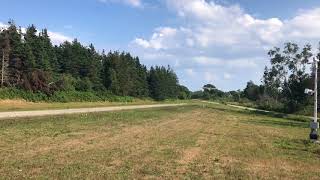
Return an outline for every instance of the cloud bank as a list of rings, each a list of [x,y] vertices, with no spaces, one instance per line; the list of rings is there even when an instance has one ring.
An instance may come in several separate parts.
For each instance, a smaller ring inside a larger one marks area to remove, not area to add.
[[[164,26],[155,28],[150,37],[137,37],[130,43],[130,47],[138,54],[148,60],[151,54],[156,54],[157,56],[152,58],[152,62],[157,62],[160,64],[173,63],[166,59],[170,55],[171,60],[180,62],[175,68],[180,70],[184,69],[188,77],[185,76],[183,81],[189,81],[189,85],[195,76],[203,82],[201,83],[210,82],[217,83],[229,89],[234,88],[231,84],[229,87],[223,85],[225,79],[233,79],[236,81],[238,76],[243,78],[238,78],[244,85],[247,80],[254,79],[257,83],[262,75],[263,68],[268,62],[267,51],[274,46],[279,46],[288,41],[292,41],[302,44],[309,42],[315,44],[315,39],[320,39],[320,8],[311,9],[298,12],[295,17],[288,19],[281,19],[277,17],[266,19],[257,18],[247,13],[238,5],[221,5],[213,1],[199,0],[166,0],[166,7],[175,14],[179,22],[177,27]]]

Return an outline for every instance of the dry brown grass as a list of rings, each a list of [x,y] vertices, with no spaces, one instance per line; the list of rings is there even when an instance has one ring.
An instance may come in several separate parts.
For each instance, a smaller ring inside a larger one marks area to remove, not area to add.
[[[320,177],[320,170],[314,167],[320,166],[319,146],[307,143],[305,135],[309,133],[307,128],[301,127],[293,127],[287,124],[279,125],[276,121],[287,122],[292,120],[274,118],[269,116],[252,114],[215,105],[211,107],[193,106],[165,108],[154,110],[145,110],[111,113],[104,113],[85,115],[77,115],[47,118],[48,119],[38,118],[11,122],[7,121],[0,122],[0,176],[10,178],[53,178],[58,179],[73,178],[108,179],[237,179],[310,179]]]
[[[36,110],[57,109],[63,109],[76,108],[97,107],[117,106],[120,105],[136,105],[145,104],[143,105],[150,104],[155,104],[156,102],[148,100],[141,100],[137,99],[132,102],[127,103],[125,102],[76,102],[60,103],[34,102],[30,102],[23,100],[11,100],[7,99],[9,100],[0,100],[0,112],[3,111],[11,111],[32,110]]]

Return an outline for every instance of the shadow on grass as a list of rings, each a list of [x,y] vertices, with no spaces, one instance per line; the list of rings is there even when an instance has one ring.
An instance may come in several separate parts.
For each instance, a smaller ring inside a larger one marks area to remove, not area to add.
[[[302,152],[315,154],[316,156],[316,157],[320,158],[320,153],[319,144],[312,143],[311,141],[304,139],[293,139],[284,138],[276,140],[275,140],[273,144],[277,147],[284,150],[288,151],[292,153],[297,153],[297,157],[299,154],[300,156]]]
[[[232,107],[223,106],[219,105],[220,106],[205,106],[208,108],[214,109],[218,111],[233,113],[236,113],[246,115],[252,115],[259,116],[257,115],[265,116],[273,118],[278,118],[282,120],[286,120],[298,122],[303,123],[310,122],[310,120],[311,118],[305,116],[301,116],[297,115],[280,113],[274,112],[252,111],[254,110],[239,109]]]
[[[306,122],[303,122],[287,120],[279,120],[271,119],[265,120],[267,119],[263,119],[261,120],[251,120],[243,121],[241,122],[248,123],[258,125],[272,126],[283,127],[291,127],[308,128],[309,126],[310,125]]]

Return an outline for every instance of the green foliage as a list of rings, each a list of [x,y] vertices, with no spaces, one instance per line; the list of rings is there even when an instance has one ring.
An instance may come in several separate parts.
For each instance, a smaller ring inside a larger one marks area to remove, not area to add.
[[[103,64],[102,79],[104,84],[106,88],[111,90],[115,94],[125,96],[147,97],[149,94],[147,79],[147,70],[145,66],[141,64],[138,58],[132,57],[129,53],[109,52],[108,55],[103,54],[102,62]]]
[[[293,43],[286,43],[282,51],[280,48],[275,48],[269,51],[270,60],[271,68],[266,68],[264,74],[263,78],[263,82],[265,87],[265,95],[269,95],[285,104],[285,112],[293,112],[297,111],[307,104],[309,98],[304,92],[305,88],[310,88],[312,85],[311,73],[310,75],[306,70],[307,63],[310,61],[313,55],[311,45],[305,45],[301,50],[298,45]]]
[[[262,109],[271,111],[280,112],[286,112],[287,110],[285,108],[285,104],[282,103],[273,98],[269,97],[265,97],[261,99],[256,102],[257,103],[257,107],[258,109]]]
[[[191,95],[191,99],[202,99],[203,97],[203,91],[194,91],[196,92],[192,92]]]
[[[28,101],[35,102],[41,102],[45,101],[50,102],[84,102],[88,101],[93,102],[105,101],[114,102],[131,102],[135,99],[133,97],[125,96],[116,96],[111,93],[107,91],[101,92],[92,92],[70,91],[58,91],[51,95],[48,95],[44,93],[40,92],[30,92],[18,89],[12,88],[1,88],[0,91],[0,99],[24,99]]]
[[[306,88],[313,89],[313,79],[314,71],[310,73],[307,70],[307,63],[313,60],[311,58],[313,55],[311,46],[307,44],[301,50],[298,45],[293,43],[286,43],[283,49],[277,47],[269,51],[270,61],[271,67],[266,67],[262,79],[263,84],[259,86],[250,81],[248,82],[246,87],[241,94],[241,98],[247,98],[253,102],[257,108],[268,110],[288,113],[303,112],[303,114],[310,113],[310,108],[305,108],[313,104],[310,100],[312,97],[305,94],[304,91]]]
[[[157,66],[155,67],[151,67],[148,80],[150,93],[151,97],[157,100],[163,100],[172,98],[173,99],[177,98],[179,94],[179,89],[178,80],[176,75],[170,67],[166,68],[162,66],[162,67]]]
[[[178,86],[178,98],[182,100],[190,99],[191,97],[191,93],[187,87],[183,86],[179,85],[181,86]]]
[[[78,91],[87,91],[85,92],[91,91],[93,86],[91,80],[90,82],[89,78],[85,77],[87,78],[78,78],[75,83],[75,90]]]
[[[247,84],[246,88],[244,89],[244,93],[243,91],[245,97],[249,99],[249,100],[256,101],[260,98],[261,92],[263,91],[263,87],[260,88],[257,84],[256,86],[252,81],[249,81]]]
[[[185,87],[180,86],[176,75],[171,68],[160,67],[152,68],[149,72],[145,65],[141,64],[138,57],[134,57],[129,53],[110,52],[106,55],[103,50],[101,54],[97,52],[91,43],[88,47],[83,45],[76,39],[71,42],[65,42],[57,46],[53,46],[46,29],[40,31],[33,25],[29,26],[24,34],[13,22],[9,22],[9,28],[0,30],[0,52],[6,52],[6,64],[0,66],[5,68],[4,74],[6,78],[4,84],[5,87],[13,88],[16,95],[6,92],[2,95],[4,97],[21,98],[32,101],[98,101],[103,100],[122,101],[131,101],[127,96],[143,98],[151,97],[158,100],[163,100],[169,98],[175,98],[186,99],[190,97],[189,90]],[[117,97],[124,96],[124,98]]]
[[[197,91],[190,93],[190,97],[193,99],[197,99],[212,100],[219,100],[223,98],[228,98],[228,93],[226,93],[216,88],[214,85],[211,84],[207,84],[203,86],[203,91]]]

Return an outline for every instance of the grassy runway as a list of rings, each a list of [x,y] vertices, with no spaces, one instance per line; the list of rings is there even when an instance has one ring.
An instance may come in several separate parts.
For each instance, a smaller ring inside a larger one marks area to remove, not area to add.
[[[109,178],[126,179],[131,178],[140,179],[144,178],[159,179],[179,178],[188,179],[219,179],[223,178],[232,179],[260,178],[265,179],[320,179],[320,146],[308,142],[307,137],[309,132],[307,119],[262,114],[220,105],[209,104],[205,105],[194,104],[188,106],[129,111],[33,118],[28,119],[4,120],[0,121],[0,179],[13,179],[29,178],[44,179],[48,178],[59,179],[65,178],[90,179],[104,179]]]

